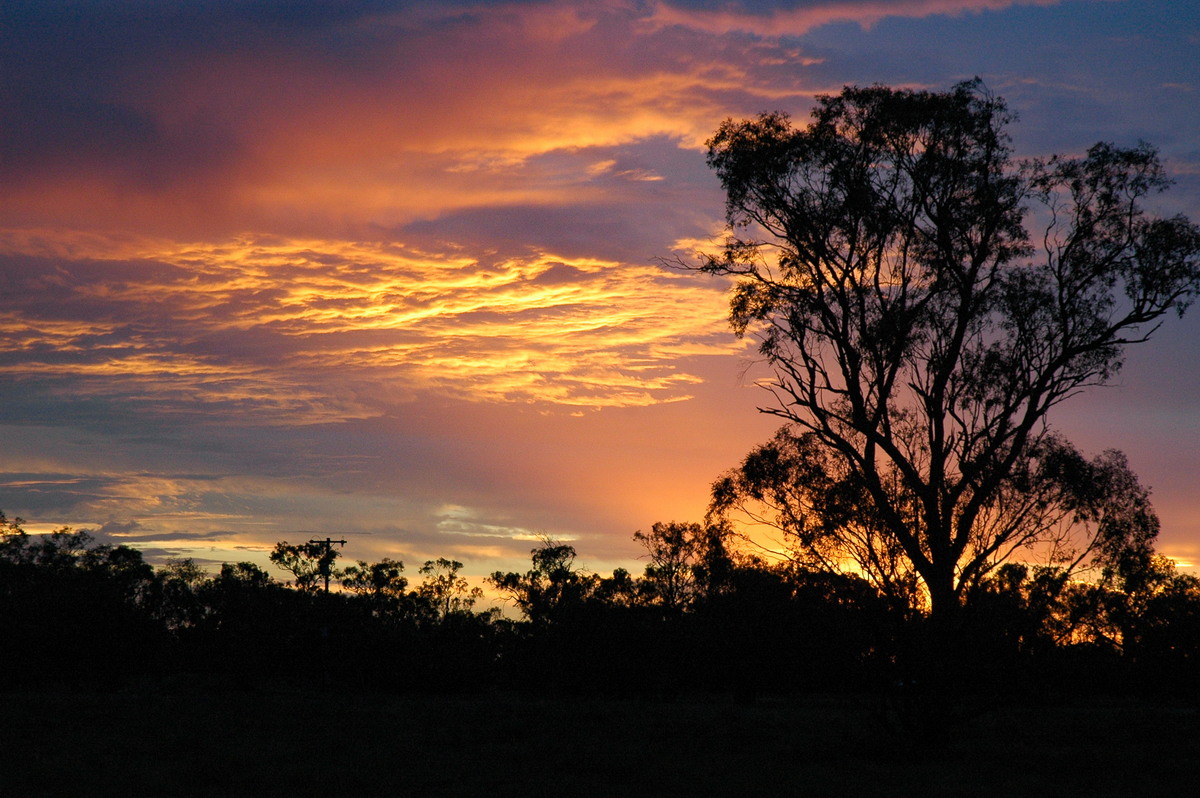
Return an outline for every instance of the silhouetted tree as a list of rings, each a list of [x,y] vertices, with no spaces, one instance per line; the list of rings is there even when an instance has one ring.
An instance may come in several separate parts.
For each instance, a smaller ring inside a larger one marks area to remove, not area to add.
[[[531,569],[525,572],[495,572],[487,581],[522,611],[525,621],[512,625],[501,660],[509,684],[544,695],[546,691],[639,693],[657,693],[659,684],[680,681],[677,659],[667,655],[681,651],[664,627],[664,613],[647,603],[648,588],[622,568],[606,579],[577,567],[575,547],[545,537],[531,552]]]
[[[678,612],[689,607],[697,598],[711,596],[728,580],[734,566],[727,544],[729,529],[725,525],[670,522],[653,524],[649,533],[635,532],[633,538],[644,547],[650,562],[646,565],[640,586],[649,599],[670,613]]]
[[[4,545],[9,540],[9,536],[16,536],[23,533],[22,524],[24,523],[22,519],[18,517],[10,521],[2,510],[0,510],[0,545]]]
[[[1183,312],[1200,284],[1200,229],[1183,217],[1153,218],[1142,201],[1168,184],[1155,151],[1145,145],[1129,149],[1098,143],[1082,157],[1012,164],[1006,126],[1013,117],[976,79],[944,93],[859,87],[818,99],[810,126],[795,130],[783,113],[723,124],[709,143],[708,160],[725,186],[730,234],[721,254],[704,258],[699,270],[737,278],[729,315],[736,334],[757,334],[761,353],[774,372],[772,413],[789,425],[714,489],[718,513],[764,501],[762,520],[784,527],[794,555],[813,568],[862,573],[887,594],[927,605],[944,627],[987,575],[1009,559],[1038,557],[1065,570],[1146,549],[1158,528],[1143,491],[1114,452],[1089,461],[1047,427],[1048,412],[1086,387],[1105,383],[1118,371],[1125,345],[1147,340],[1166,312]]]
[[[487,580],[519,608],[528,620],[536,624],[551,623],[576,610],[591,596],[599,580],[592,575],[583,573],[575,568],[576,550],[571,546],[546,537],[538,547],[531,550],[532,568],[524,574],[513,572],[495,572]]]
[[[595,587],[593,598],[610,606],[627,608],[642,602],[643,592],[639,584],[639,580],[635,580],[626,568],[616,568],[610,577],[600,578]]]
[[[410,615],[414,612],[414,602],[407,591],[408,581],[403,575],[404,565],[401,561],[386,558],[378,562],[369,564],[360,560],[354,565],[348,566],[342,571],[341,584],[347,591],[365,598],[370,604],[371,610],[376,617],[394,619],[398,617]]]
[[[217,587],[229,592],[266,589],[276,584],[269,574],[255,563],[242,561],[235,563],[223,563],[220,568],[218,576],[215,583]]]
[[[277,644],[291,632],[284,610],[288,591],[257,564],[249,562],[222,563],[217,574],[201,583],[196,591],[205,609],[203,620],[196,628],[192,638],[200,648],[204,648],[208,664],[218,668],[237,667],[248,669],[259,667],[282,653]]]
[[[159,583],[158,614],[167,628],[173,631],[191,628],[202,622],[207,609],[200,598],[200,589],[209,577],[201,567],[190,558],[168,560],[165,566],[160,569],[157,574]]]
[[[286,541],[280,541],[275,546],[269,556],[270,561],[280,568],[292,574],[295,588],[305,591],[314,591],[322,587],[326,579],[339,577],[333,566],[339,554],[332,546],[320,541],[311,541],[299,544],[291,544]]]
[[[466,579],[458,575],[464,563],[444,558],[424,562],[420,572],[425,578],[417,590],[417,596],[424,601],[433,613],[436,619],[444,620],[453,615],[469,613],[484,593],[480,588],[472,588]]]
[[[395,597],[403,594],[408,584],[407,578],[403,576],[404,566],[402,561],[386,558],[378,562],[369,564],[359,559],[355,565],[347,566],[342,572],[342,586],[351,592],[363,595],[382,595]]]
[[[0,514],[0,636],[6,653],[0,659],[0,683],[11,687],[30,682],[47,681],[71,684],[114,684],[159,667],[166,645],[166,632],[156,617],[157,585],[154,572],[137,550],[124,546],[96,545],[89,533],[65,527],[48,534],[30,535],[21,528],[19,520],[10,523]]]
[[[890,535],[867,491],[841,468],[842,463],[814,437],[783,428],[769,442],[754,449],[737,469],[730,471],[714,484],[712,513],[720,518],[735,515],[782,532],[782,551],[798,566],[840,572],[847,561],[887,596],[900,611],[926,607],[927,589],[900,540]],[[1016,467],[994,498],[993,519],[1008,515],[1000,535],[960,567],[958,586],[960,601],[976,596],[990,571],[1016,554],[1044,558],[1046,566],[1064,580],[1081,565],[1146,558],[1159,523],[1150,505],[1148,491],[1139,484],[1121,453],[1111,450],[1089,461],[1057,436],[1047,435]]]
[[[1088,642],[1100,642],[1119,652],[1128,664],[1153,672],[1146,674],[1152,681],[1175,690],[1184,687],[1194,692],[1199,689],[1195,678],[1200,662],[1200,577],[1178,572],[1173,561],[1160,555],[1126,562],[1110,571],[1102,582],[1088,591],[1087,613],[1082,613]]]

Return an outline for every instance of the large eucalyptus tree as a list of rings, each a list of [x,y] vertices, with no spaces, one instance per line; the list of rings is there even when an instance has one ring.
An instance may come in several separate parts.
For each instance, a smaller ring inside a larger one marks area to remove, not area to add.
[[[896,600],[952,615],[986,575],[1007,559],[1041,557],[1066,570],[1147,551],[1158,527],[1146,494],[1117,451],[1088,460],[1047,424],[1049,412],[1085,388],[1106,383],[1118,372],[1125,345],[1146,341],[1167,313],[1182,313],[1200,288],[1200,229],[1184,217],[1156,218],[1144,201],[1169,185],[1154,149],[1096,144],[1085,155],[1016,163],[1004,128],[1014,117],[977,79],[941,92],[852,87],[819,99],[807,128],[797,129],[781,112],[723,124],[709,143],[708,159],[726,190],[729,233],[721,253],[704,257],[694,268],[736,278],[729,315],[736,334],[758,336],[761,353],[773,371],[774,405],[762,409],[788,422],[772,441],[758,448],[714,486],[714,512],[730,515],[737,507],[784,530],[792,555],[819,568],[860,571]]]

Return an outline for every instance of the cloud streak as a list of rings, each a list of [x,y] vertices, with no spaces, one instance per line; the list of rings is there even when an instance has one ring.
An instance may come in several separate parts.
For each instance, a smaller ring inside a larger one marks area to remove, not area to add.
[[[799,35],[828,24],[846,22],[868,27],[888,17],[920,18],[935,15],[956,15],[1004,9],[1020,5],[1056,5],[1060,0],[784,0],[719,2],[700,0],[695,2],[663,2],[655,4],[650,20],[657,26],[682,26],[716,34],[743,32],[766,36]]]
[[[399,398],[424,389],[479,401],[550,403],[586,409],[683,400],[698,377],[678,368],[681,357],[738,351],[723,330],[721,286],[660,268],[544,255],[483,262],[472,257],[410,250],[402,245],[246,240],[227,244],[136,248],[123,259],[0,254],[0,282],[9,301],[0,313],[0,360],[11,378],[52,386],[87,384],[92,396],[111,394],[166,411],[203,413],[224,406],[244,417],[290,423],[319,423],[380,413]]]

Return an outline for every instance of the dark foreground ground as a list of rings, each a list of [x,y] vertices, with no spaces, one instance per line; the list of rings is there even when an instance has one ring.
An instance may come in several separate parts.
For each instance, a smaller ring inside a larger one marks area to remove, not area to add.
[[[963,725],[940,743],[912,743],[886,731],[877,720],[878,703],[870,699],[814,698],[763,700],[750,704],[719,698],[668,702],[572,698],[537,700],[506,695],[458,696],[366,696],[350,694],[157,690],[108,694],[0,694],[0,795],[53,795],[346,796],[687,796],[710,795],[1120,796],[1192,794],[1200,777],[1200,725],[1196,708],[1127,699],[1094,699],[1000,708]]]

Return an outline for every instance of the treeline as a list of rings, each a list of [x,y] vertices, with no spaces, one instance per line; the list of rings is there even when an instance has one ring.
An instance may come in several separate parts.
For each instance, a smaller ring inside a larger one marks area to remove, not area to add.
[[[580,569],[572,546],[547,539],[533,549],[528,571],[493,573],[488,583],[521,613],[517,621],[479,604],[483,594],[460,575],[461,563],[446,559],[427,561],[410,581],[400,561],[358,562],[340,567],[333,542],[279,543],[270,558],[292,578],[283,582],[253,563],[225,564],[213,575],[186,559],[155,569],[133,547],[98,544],[85,533],[68,529],[32,536],[0,514],[0,683],[5,689],[60,688],[118,689],[133,684],[204,684],[233,689],[295,688],[462,692],[500,688],[542,695],[566,692],[661,698],[699,692],[752,696],[777,692],[918,691],[931,684],[979,695],[1091,692],[1157,692],[1200,699],[1200,579],[1177,572],[1171,562],[1158,556],[1086,583],[1068,580],[1053,570],[1005,564],[970,597],[956,622],[954,652],[929,648],[928,616],[918,607],[898,606],[860,579],[771,564],[738,551],[728,528],[669,522],[636,534],[648,561],[639,577],[619,568],[607,577]]]

